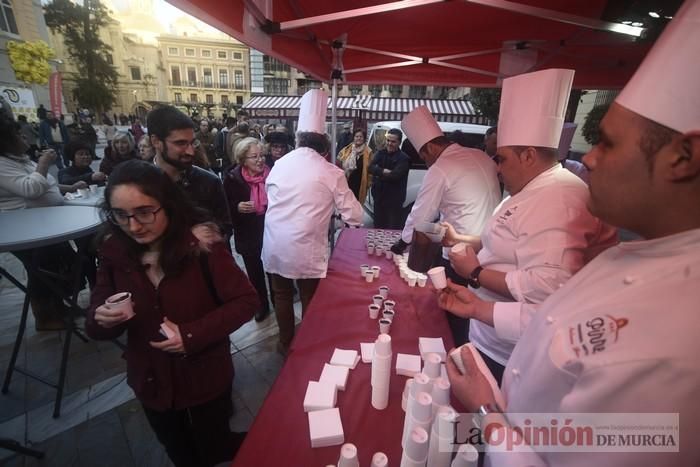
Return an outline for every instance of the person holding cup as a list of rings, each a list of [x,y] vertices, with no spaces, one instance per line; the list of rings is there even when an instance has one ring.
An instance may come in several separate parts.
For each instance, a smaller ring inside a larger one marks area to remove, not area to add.
[[[111,340],[127,332],[127,381],[143,406],[147,419],[175,466],[208,466],[232,460],[238,439],[230,433],[228,422],[233,410],[231,398],[233,367],[229,351],[229,334],[248,321],[259,307],[257,294],[231,256],[216,225],[210,222],[207,214],[194,207],[185,194],[160,168],[143,161],[125,161],[112,171],[101,210],[108,222],[100,249],[100,265],[86,322],[86,331],[92,339]],[[131,293],[133,317],[106,301],[119,302],[114,294]]]
[[[65,147],[65,154],[71,165],[59,171],[58,176],[59,183],[69,185],[82,181],[89,185],[93,184],[103,186],[106,181],[106,175],[101,172],[94,172],[90,166],[91,163],[94,158],[94,152],[91,145],[86,141],[78,139],[73,139]]]
[[[263,145],[257,138],[249,137],[240,140],[235,147],[234,156],[237,164],[226,171],[223,184],[231,214],[234,232],[234,241],[236,250],[243,258],[248,276],[258,293],[261,305],[260,309],[255,316],[256,321],[262,321],[269,315],[270,311],[266,278],[261,258],[265,218],[265,213],[267,209],[267,197],[265,189],[265,181],[270,171],[269,167],[265,163],[263,152]]]

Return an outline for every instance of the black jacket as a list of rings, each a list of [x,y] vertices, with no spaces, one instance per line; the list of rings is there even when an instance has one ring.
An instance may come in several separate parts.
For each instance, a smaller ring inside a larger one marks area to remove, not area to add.
[[[186,171],[178,182],[179,186],[186,192],[192,202],[198,207],[205,209],[213,216],[213,220],[219,225],[226,237],[230,237],[232,230],[231,218],[228,205],[221,181],[218,176],[211,172],[193,165],[189,170]]]
[[[254,213],[239,213],[237,207],[240,202],[250,200],[250,187],[247,182],[243,179],[241,172],[241,166],[236,166],[229,169],[226,173],[223,184],[230,210],[233,227],[235,234],[234,239],[236,251],[241,254],[259,254],[262,248],[265,216]]]
[[[380,150],[375,155],[369,167],[369,172],[373,175],[372,194],[376,203],[402,205],[405,199],[407,186],[408,175],[410,168],[410,157],[400,150],[394,153],[389,153],[385,150]],[[392,172],[386,174],[382,173],[385,168]]]

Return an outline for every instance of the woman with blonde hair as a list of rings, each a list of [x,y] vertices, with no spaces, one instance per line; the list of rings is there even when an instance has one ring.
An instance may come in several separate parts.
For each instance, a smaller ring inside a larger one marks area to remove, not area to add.
[[[358,129],[353,132],[353,141],[342,149],[338,155],[337,159],[339,167],[344,170],[350,188],[360,203],[364,203],[370,183],[370,179],[368,170],[371,160],[371,152],[366,142],[366,133],[363,129]]]
[[[243,258],[249,279],[257,291],[262,306],[255,316],[256,321],[262,321],[268,316],[269,312],[268,292],[265,274],[261,260],[265,215],[267,208],[267,196],[265,190],[265,181],[270,171],[265,162],[262,143],[256,138],[248,137],[238,141],[235,147],[234,157],[237,164],[226,171],[223,182],[233,224],[235,249]]]
[[[99,171],[109,176],[117,165],[128,160],[139,159],[139,157],[135,149],[135,142],[133,136],[128,132],[120,131],[115,134],[111,146],[106,147],[104,152],[104,156],[99,168]]]

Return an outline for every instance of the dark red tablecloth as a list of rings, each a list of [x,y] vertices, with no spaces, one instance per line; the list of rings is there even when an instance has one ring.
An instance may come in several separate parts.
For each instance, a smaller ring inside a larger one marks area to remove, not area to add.
[[[338,462],[340,446],[311,448],[307,415],[302,407],[308,381],[318,381],[325,362],[329,362],[335,348],[360,350],[360,342],[374,342],[378,334],[378,321],[369,319],[367,307],[380,285],[389,285],[389,298],[396,301],[396,316],[391,328],[393,355],[389,406],[380,412],[371,406],[370,364],[360,362],[350,373],[346,390],[338,392],[338,401],[346,443],[353,443],[358,447],[360,465],[369,465],[373,454],[380,450],[389,456],[390,465],[399,465],[402,451],[400,443],[405,415],[401,408],[401,396],[407,378],[395,375],[396,353],[419,354],[418,337],[442,337],[448,351],[453,343],[444,312],[437,307],[434,291],[431,286],[410,288],[399,276],[397,268],[391,260],[367,255],[365,245],[366,229],[346,229],[341,234],[330,261],[327,277],[321,281],[294,340],[288,357],[257,416],[233,464],[237,467],[270,466],[279,467],[321,467]],[[360,274],[360,264],[381,265],[380,279],[367,284]]]

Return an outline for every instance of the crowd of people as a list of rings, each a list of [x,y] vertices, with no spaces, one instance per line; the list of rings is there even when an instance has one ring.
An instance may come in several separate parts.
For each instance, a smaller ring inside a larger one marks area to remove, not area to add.
[[[127,377],[155,433],[175,465],[213,465],[231,458],[244,435],[229,433],[233,371],[228,335],[249,320],[264,321],[273,309],[279,329],[278,351],[286,356],[295,334],[294,296],[299,293],[303,315],[328,269],[330,249],[327,226],[338,217],[346,226],[359,226],[368,194],[374,199],[374,227],[403,230],[392,251],[400,255],[412,244],[418,224],[439,221],[446,232],[434,264],[444,266],[449,280],[435,300],[445,311],[456,345],[471,341],[500,386],[507,405],[502,408],[469,350],[463,350],[464,373],[448,358],[447,368],[452,390],[464,408],[508,433],[520,413],[641,412],[680,413],[680,451],[671,463],[662,453],[617,452],[600,454],[528,450],[487,454],[492,465],[613,465],[639,465],[641,454],[657,460],[656,465],[698,465],[700,456],[691,441],[700,416],[694,395],[700,387],[697,359],[697,278],[700,267],[700,128],[696,86],[681,96],[666,91],[685,82],[690,56],[669,49],[697,36],[700,6],[690,1],[678,14],[600,123],[601,141],[584,158],[585,169],[563,163],[573,130],[563,121],[575,72],[549,68],[503,80],[499,124],[486,133],[482,149],[466,147],[445,136],[427,107],[419,106],[386,134],[386,144],[372,154],[365,130],[347,125],[335,149],[326,134],[327,92],[312,89],[302,97],[296,133],[229,117],[225,120],[193,119],[171,106],[158,106],[147,115],[145,132],[137,118],[128,132],[105,130],[109,143],[97,172],[89,168],[96,155],[91,137],[71,139],[62,123],[47,111],[37,133],[26,127],[26,119],[0,114],[0,209],[21,209],[62,204],[62,193],[92,184],[107,184],[101,212],[107,223],[97,239],[99,268],[90,280],[92,296],[85,329],[94,339],[112,339],[128,333]],[[63,306],[30,274],[30,298],[38,330],[60,329]],[[410,159],[400,148],[405,134],[428,169],[410,214],[402,218]],[[60,268],[72,251],[68,244],[15,253],[25,263],[39,260],[46,269]],[[136,316],[130,319],[104,301],[122,290],[131,292]],[[640,235],[640,240],[618,244],[618,227]],[[56,180],[47,170],[62,157],[66,158]],[[243,258],[246,275],[235,264],[230,243]],[[586,333],[599,321],[601,333]]]

